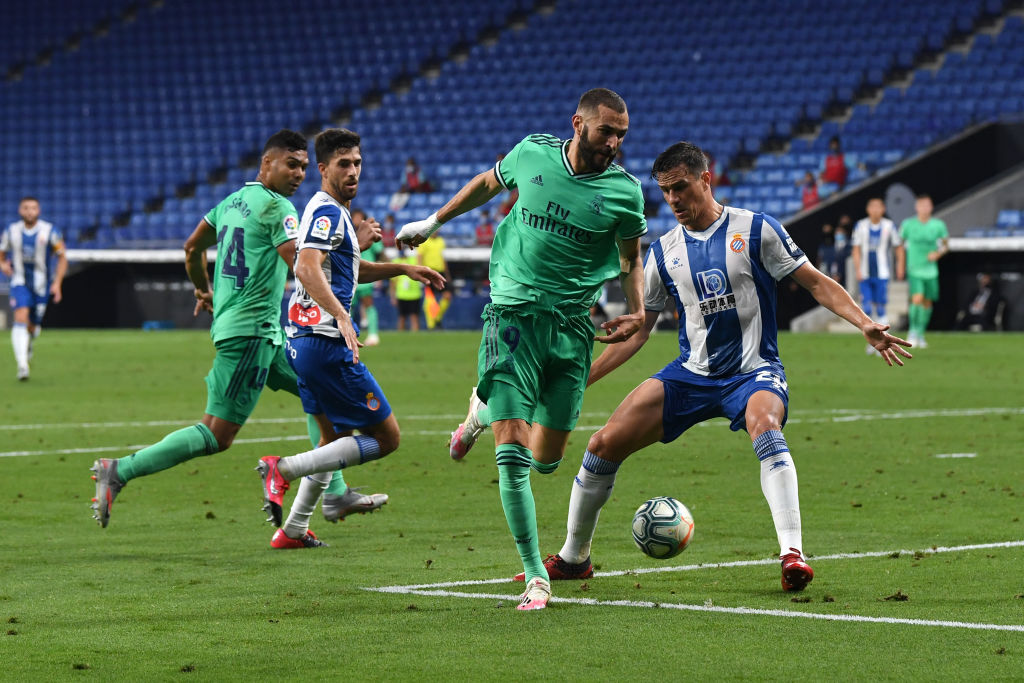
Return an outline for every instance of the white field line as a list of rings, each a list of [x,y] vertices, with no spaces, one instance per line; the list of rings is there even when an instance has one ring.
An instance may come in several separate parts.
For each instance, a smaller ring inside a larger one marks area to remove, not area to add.
[[[813,619],[827,621],[858,622],[984,630],[1024,632],[1024,625],[979,623],[952,621],[852,615],[735,607],[642,601],[616,600],[605,601],[585,598],[566,598],[554,596],[550,599],[552,603],[564,603],[591,606],[602,606],[671,609],[687,611]],[[443,590],[408,591],[408,593],[414,595],[463,598],[518,601],[519,595],[483,594]],[[365,589],[375,591],[380,589]]]
[[[986,415],[1024,414],[1024,408],[991,407],[985,408],[904,411],[891,413],[850,413],[846,410],[830,411],[825,417],[795,418],[788,420],[788,424],[835,423],[847,423],[859,421],[912,419],[924,419],[938,417],[970,417]],[[188,420],[163,420],[159,421],[119,422],[97,422],[62,424],[0,424],[0,431],[44,429],[99,428],[169,426],[186,426],[195,422]],[[149,444],[140,445],[106,446],[85,448],[30,450],[0,452],[0,457],[77,454],[125,451],[132,452]],[[267,443],[304,440],[306,436],[290,435],[275,437],[236,439],[235,444],[258,443]],[[257,418],[248,421],[247,424],[272,424],[303,423],[305,418]],[[401,418],[405,420],[451,420],[462,419],[462,415],[414,415]],[[450,436],[450,430],[402,430],[406,435],[427,436]],[[581,432],[596,431],[605,425],[577,425],[574,431]],[[582,413],[585,417],[604,416],[604,413]],[[710,427],[714,423],[702,422],[697,427]],[[967,457],[956,454],[947,457]]]
[[[937,454],[933,457],[941,459],[953,459],[974,458],[978,455],[975,453],[947,453],[943,454]]]
[[[1024,414],[1024,407],[981,407],[977,408],[923,410],[891,412],[849,409],[836,409],[825,411],[803,411],[803,415],[825,412],[825,417],[790,418],[787,424],[814,423],[837,423],[880,420],[915,419],[937,417],[967,417],[1010,414]],[[196,423],[194,418],[174,420],[109,421],[105,422],[13,424],[0,424],[0,431],[12,431],[81,428],[132,428],[158,426],[185,426]],[[401,415],[402,421],[461,420],[465,414],[422,414],[422,415]],[[305,423],[305,417],[255,418],[248,420],[246,424],[296,424]],[[609,414],[605,412],[582,412],[581,417],[607,418]],[[423,433],[442,434],[441,430]],[[577,431],[592,427],[576,427]]]
[[[828,621],[872,623],[986,630],[1024,632],[1024,625],[978,623],[957,621],[868,616],[723,606],[624,600],[600,600],[584,598],[567,598],[554,596],[551,602],[592,606],[602,606],[671,609],[712,613],[812,619]],[[508,583],[513,581],[509,578],[500,578],[398,586],[364,587],[363,590],[384,593],[444,597],[517,601],[518,595],[475,593],[447,590],[451,587]],[[1024,540],[1017,541],[930,548],[918,551],[897,550],[856,553],[841,553],[813,557],[815,561],[838,559],[857,559],[919,553],[932,554],[984,549],[1024,547]],[[742,561],[606,572],[596,572],[595,577],[629,575],[649,573],[774,564],[778,562],[777,557],[762,560]]]

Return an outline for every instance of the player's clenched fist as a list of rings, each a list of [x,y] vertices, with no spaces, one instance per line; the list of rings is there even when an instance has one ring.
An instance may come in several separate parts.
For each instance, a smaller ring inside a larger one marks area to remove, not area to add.
[[[438,220],[436,212],[426,219],[404,224],[396,237],[396,243],[404,243],[414,247],[421,244],[441,227],[442,223]]]
[[[381,240],[381,229],[379,224],[374,218],[370,217],[363,220],[356,228],[356,232],[357,240],[360,251],[365,250],[374,243]]]

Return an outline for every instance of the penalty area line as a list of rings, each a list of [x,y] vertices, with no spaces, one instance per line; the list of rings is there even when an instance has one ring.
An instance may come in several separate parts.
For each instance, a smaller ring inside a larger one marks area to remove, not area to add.
[[[917,550],[898,549],[852,553],[839,553],[809,556],[808,559],[816,562],[829,560],[874,558],[892,556],[908,556],[946,553],[1003,548],[1013,548],[1024,547],[1024,540],[953,546],[938,546]],[[762,559],[659,567],[647,567],[629,570],[598,571],[594,573],[595,578],[662,573],[770,565],[779,564],[779,558]],[[455,581],[368,588],[363,589],[379,592],[404,593],[420,592],[425,590],[450,588],[468,586],[512,583],[513,579],[509,577],[488,579]]]
[[[747,615],[810,619],[828,621],[871,623],[1002,631],[1024,632],[1024,625],[1006,624],[994,624],[939,620],[882,617],[842,614],[832,614],[755,608],[624,600],[600,600],[584,598],[567,598],[554,596],[549,601],[553,603],[598,606],[669,609],[686,611],[741,615]],[[518,601],[519,595],[485,594],[443,590],[394,590],[395,586],[382,588],[363,588],[368,591],[442,597]]]

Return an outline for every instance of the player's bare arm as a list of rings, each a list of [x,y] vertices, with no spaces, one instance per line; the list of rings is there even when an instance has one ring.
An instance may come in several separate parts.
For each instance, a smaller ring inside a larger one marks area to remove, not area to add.
[[[941,238],[939,242],[939,246],[937,250],[929,253],[927,259],[932,262],[936,262],[949,252],[948,238]]]
[[[647,341],[660,316],[660,311],[648,311],[643,312],[643,323],[639,328],[637,332],[620,343],[608,345],[600,355],[592,362],[587,382],[588,387],[613,371],[630,359]]]
[[[860,329],[866,340],[877,350],[888,365],[905,365],[900,357],[913,358],[903,347],[911,346],[910,342],[887,333],[889,326],[872,321],[854,301],[843,287],[819,271],[812,264],[806,263],[794,271],[791,275],[795,281],[809,291],[818,303],[850,323]]]
[[[640,237],[624,241],[617,240],[620,257],[620,281],[627,303],[628,313],[603,323],[601,327],[606,331],[607,336],[594,336],[597,341],[607,344],[620,343],[630,338],[640,330],[644,322],[643,303],[643,270],[640,252]]]
[[[197,302],[194,311],[194,317],[202,310],[213,313],[212,300],[213,295],[208,276],[206,250],[216,244],[216,229],[204,219],[200,220],[193,232],[186,241],[184,246],[186,271],[195,288],[194,292]]]
[[[62,247],[57,256],[57,261],[54,278],[50,287],[50,291],[54,303],[60,303],[62,299],[62,283],[67,271],[68,263],[65,251]]]
[[[7,257],[5,253],[0,252],[0,270],[6,277],[11,277],[13,273],[13,269],[11,263]]]
[[[295,274],[307,292],[320,307],[336,319],[338,328],[347,346],[353,352],[353,363],[359,363],[359,347],[363,345],[358,341],[349,312],[344,307],[334,294],[323,271],[323,264],[329,252],[308,248],[299,251],[295,267]]]
[[[383,263],[360,260],[359,279],[360,284],[389,279],[402,275],[406,275],[412,279],[439,289],[443,289],[446,281],[443,275],[432,269],[424,266],[389,262]]]
[[[296,250],[296,239],[290,239],[285,242],[277,246],[276,250],[281,258],[287,265],[290,273],[293,273]]]
[[[396,237],[396,241],[415,247],[421,244],[445,223],[465,213],[481,206],[501,192],[502,188],[496,177],[493,168],[477,175],[465,185],[438,211],[426,219],[405,224]]]

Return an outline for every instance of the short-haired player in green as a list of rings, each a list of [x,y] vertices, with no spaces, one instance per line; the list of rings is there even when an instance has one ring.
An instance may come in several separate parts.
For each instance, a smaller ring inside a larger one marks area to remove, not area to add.
[[[298,222],[295,208],[288,199],[304,180],[308,159],[306,138],[295,131],[282,130],[270,137],[264,148],[258,178],[234,192],[203,217],[185,244],[187,274],[195,287],[197,315],[202,309],[213,313],[211,336],[217,351],[206,381],[209,399],[201,422],[166,435],[162,441],[121,459],[98,459],[92,466],[97,491],[93,502],[94,518],[106,528],[114,499],[129,480],[161,471],[196,457],[227,450],[255,406],[264,386],[298,395],[296,377],[283,353],[283,335],[280,324],[280,307],[289,266],[293,263]],[[347,492],[329,503],[325,497],[325,517],[338,519],[351,512],[379,508],[378,498]],[[212,284],[207,275],[206,250],[216,244],[218,249]],[[312,443],[318,444],[321,436],[315,418],[306,419]],[[303,547],[320,544],[311,533],[304,543],[285,547]]]
[[[502,504],[524,566],[527,585],[517,610],[544,609],[550,597],[550,582],[539,551],[534,498],[530,486],[530,469],[549,474],[557,467],[580,412],[595,339],[588,312],[607,279],[620,275],[629,312],[602,325],[609,335],[596,338],[605,343],[623,342],[639,330],[643,320],[640,238],[647,230],[643,212],[644,201],[639,181],[612,162],[630,125],[625,102],[615,92],[600,87],[584,93],[572,118],[573,138],[563,141],[552,135],[529,135],[492,168],[470,180],[447,204],[427,219],[405,225],[395,240],[418,246],[446,222],[483,204],[504,190],[519,189],[518,201],[497,229],[490,260],[491,303],[485,308],[483,334],[478,356],[478,384],[471,396],[469,416],[452,436],[450,455],[462,458],[488,423],[493,428]]]
[[[908,313],[909,321],[908,340],[918,348],[927,348],[924,334],[930,320],[934,303],[939,298],[939,280],[938,261],[949,251],[947,225],[932,215],[934,207],[930,196],[922,193],[917,195],[915,203],[916,217],[907,218],[900,224],[900,237],[903,241],[906,254],[906,271],[911,299]]]
[[[376,287],[376,283],[359,283],[356,288],[356,298],[360,310],[359,327],[367,333],[363,343],[367,346],[375,346],[380,343],[378,311],[374,303],[373,295]],[[384,252],[384,245],[382,240],[374,243],[360,253],[361,261],[386,263],[389,259]],[[360,209],[352,209],[351,214],[353,224],[357,225],[366,218],[366,213]]]

